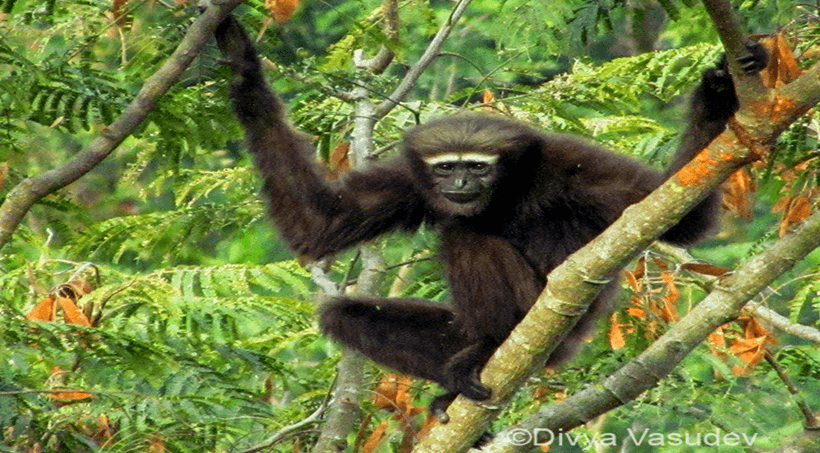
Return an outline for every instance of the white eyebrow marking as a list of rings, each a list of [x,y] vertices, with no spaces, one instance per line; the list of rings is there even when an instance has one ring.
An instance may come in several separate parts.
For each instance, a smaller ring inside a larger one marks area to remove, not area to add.
[[[429,157],[423,159],[425,163],[432,166],[440,163],[464,161],[469,162],[479,162],[489,164],[494,164],[498,161],[499,157],[498,155],[490,155],[478,153],[447,153]]]

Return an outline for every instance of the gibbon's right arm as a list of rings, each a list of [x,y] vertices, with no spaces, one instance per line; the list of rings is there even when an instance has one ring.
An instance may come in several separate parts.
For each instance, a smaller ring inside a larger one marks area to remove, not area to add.
[[[418,228],[423,216],[423,199],[415,189],[408,169],[400,161],[388,166],[380,166],[365,172],[351,172],[340,183],[330,184],[320,173],[313,160],[313,148],[306,136],[292,129],[285,117],[285,106],[275,93],[271,91],[262,74],[260,62],[256,50],[238,21],[229,15],[215,30],[215,36],[225,64],[230,67],[233,74],[231,94],[235,111],[246,132],[247,143],[264,180],[262,189],[269,202],[269,212],[275,220],[281,235],[297,253],[315,259],[346,248],[356,243],[373,238],[386,231],[399,229],[410,230]]]

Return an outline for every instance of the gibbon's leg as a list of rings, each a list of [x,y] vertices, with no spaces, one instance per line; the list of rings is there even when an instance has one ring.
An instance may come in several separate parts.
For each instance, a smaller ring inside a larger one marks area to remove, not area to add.
[[[447,422],[446,408],[460,394],[474,400],[484,400],[491,396],[490,390],[479,382],[477,364],[484,364],[498,345],[486,343],[469,344],[459,329],[454,326],[455,312],[450,306],[421,299],[357,299],[346,298],[332,300],[321,309],[320,326],[326,335],[362,353],[376,362],[401,372],[437,382],[446,389],[448,393],[435,397],[428,410],[442,422]]]
[[[320,327],[326,335],[364,354],[375,361],[400,372],[431,380],[446,386],[446,379],[442,374],[445,362],[468,345],[461,334],[453,325],[454,312],[451,306],[419,299],[394,299],[345,298],[328,301],[320,310]]]

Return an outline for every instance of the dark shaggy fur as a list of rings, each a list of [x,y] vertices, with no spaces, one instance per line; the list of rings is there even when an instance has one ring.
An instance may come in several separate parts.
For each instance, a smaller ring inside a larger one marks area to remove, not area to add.
[[[692,117],[676,160],[664,173],[575,137],[545,133],[500,116],[458,116],[437,120],[407,131],[403,154],[386,163],[351,173],[338,183],[328,183],[313,166],[310,143],[287,124],[282,103],[264,81],[255,49],[235,19],[229,17],[216,31],[217,42],[234,74],[232,95],[236,112],[246,130],[248,144],[264,180],[269,209],[283,237],[297,253],[316,259],[393,230],[416,230],[423,221],[439,230],[441,255],[446,265],[454,306],[413,299],[336,299],[321,310],[320,326],[329,336],[396,370],[438,382],[449,392],[434,403],[440,414],[457,394],[481,401],[492,394],[477,378],[484,364],[529,309],[545,284],[546,275],[567,257],[609,226],[627,206],[639,201],[722,132],[739,104],[725,62],[706,72],[692,102]],[[498,155],[497,175],[488,204],[468,213],[452,211],[434,187],[422,158],[460,151]],[[689,244],[701,238],[713,224],[718,198],[713,193],[660,239],[677,244]],[[606,286],[549,362],[554,363],[569,356],[599,315],[607,311],[616,283]],[[753,44],[744,64],[749,72],[761,70],[766,61],[765,51]]]

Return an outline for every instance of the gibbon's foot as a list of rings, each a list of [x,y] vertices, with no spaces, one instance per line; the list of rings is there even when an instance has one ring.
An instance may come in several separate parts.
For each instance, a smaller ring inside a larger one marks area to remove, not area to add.
[[[439,423],[443,424],[447,424],[450,420],[449,416],[446,412],[447,409],[458,395],[457,393],[448,393],[437,396],[428,407],[428,411],[436,418]],[[480,449],[491,441],[496,436],[489,432],[485,432],[473,443],[473,448]]]
[[[479,373],[495,349],[495,344],[492,348],[484,342],[479,342],[463,349],[451,357],[444,365],[442,374],[447,378],[441,383],[450,392],[459,394],[476,401],[482,401],[488,399],[492,396],[492,390],[481,383]]]
[[[450,419],[446,411],[449,406],[459,394],[455,393],[447,393],[438,396],[432,401],[428,407],[428,411],[442,424],[448,423]]]
[[[483,401],[489,399],[492,395],[491,389],[480,382],[476,371],[471,378],[467,380],[461,394],[470,399],[477,401]]]

